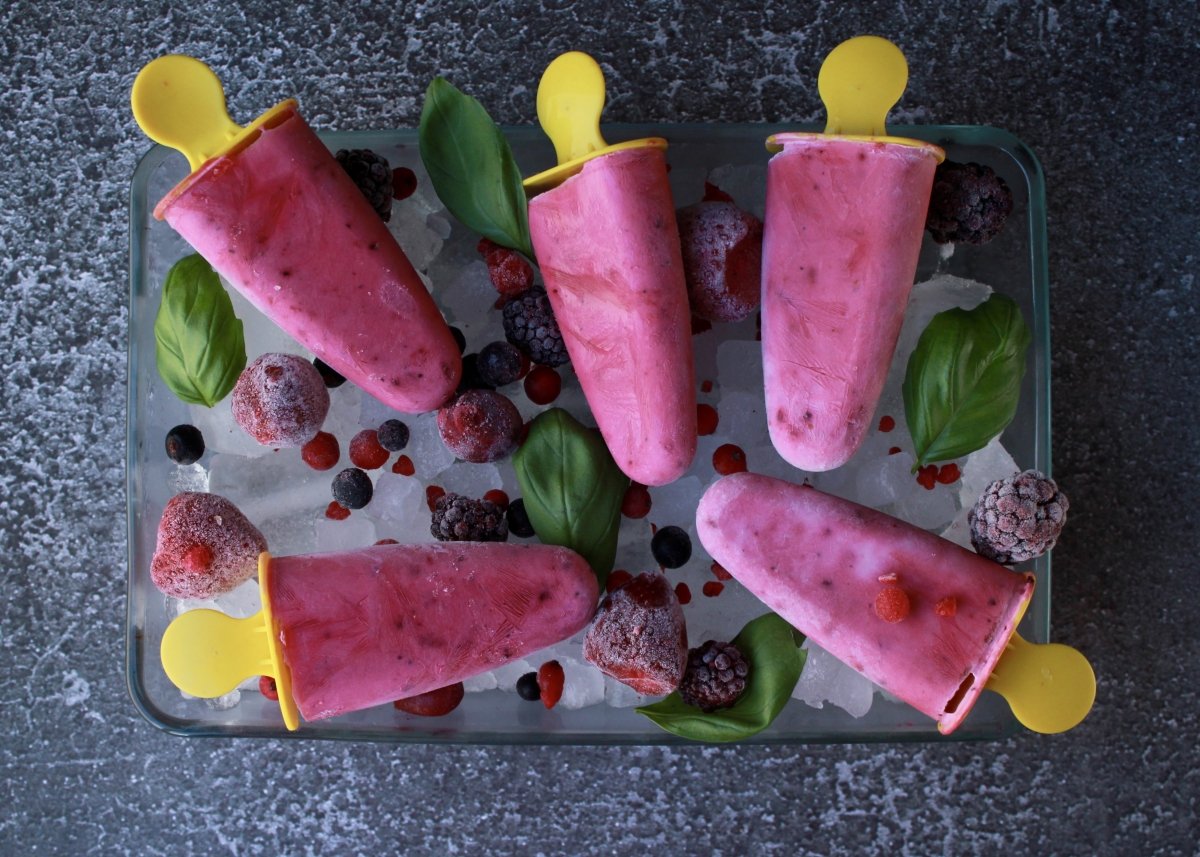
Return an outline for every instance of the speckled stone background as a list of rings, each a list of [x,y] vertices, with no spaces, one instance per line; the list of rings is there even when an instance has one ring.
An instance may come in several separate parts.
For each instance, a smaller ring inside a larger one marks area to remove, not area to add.
[[[998,1],[955,3],[592,2],[320,3],[9,2],[0,11],[0,284],[1,385],[0,514],[4,598],[0,610],[0,852],[80,854],[622,853],[757,854],[1194,854],[1198,846],[1200,566],[1197,562],[1197,290],[1198,13],[1195,3]],[[128,91],[141,64],[168,50],[195,54],[222,71],[234,116],[246,117],[292,93],[325,130],[415,126],[427,80],[442,72],[481,98],[502,123],[532,123],[534,81],[552,55],[577,47],[603,58],[609,77],[609,121],[815,120],[815,69],[828,48],[860,31],[889,35],[907,50],[912,78],[899,115],[906,121],[997,125],[1017,133],[1040,155],[1047,174],[1052,277],[1055,473],[1072,498],[1071,523],[1055,554],[1054,634],[1089,653],[1101,680],[1095,713],[1073,733],[1053,738],[1025,735],[997,744],[710,749],[397,747],[330,743],[181,739],[162,734],[139,717],[125,689],[122,632],[125,612],[124,459],[129,177],[147,145],[128,113]]]

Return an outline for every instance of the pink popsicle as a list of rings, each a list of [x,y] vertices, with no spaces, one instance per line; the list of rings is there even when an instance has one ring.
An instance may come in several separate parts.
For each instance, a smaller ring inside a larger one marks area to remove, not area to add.
[[[773,138],[784,147],[769,162],[764,226],[762,328],[765,391],[770,437],[779,454],[794,466],[809,471],[831,470],[848,461],[864,439],[885,382],[915,275],[934,172],[940,150],[934,146],[787,133]]]
[[[292,695],[303,718],[312,721],[420,694],[495,668],[567,638],[586,626],[594,612],[599,592],[594,574],[581,556],[563,547],[496,543],[449,543],[418,545],[387,545],[346,552],[270,558],[269,603],[290,674]]]
[[[454,339],[420,278],[378,215],[294,108],[272,118],[246,144],[210,160],[171,191],[155,208],[155,216],[166,221],[259,310],[337,371],[387,405],[414,414],[438,408],[453,394],[461,375],[461,360]]]
[[[696,449],[696,406],[689,308],[677,227],[664,156],[660,149],[647,147],[614,151],[587,161],[578,174],[529,201],[529,219],[532,241],[564,342],[599,428],[618,466],[631,478],[646,485],[665,485],[688,470]]]
[[[756,596],[819,645],[878,684],[937,721],[940,732],[951,733],[966,716],[985,685],[1032,596],[1035,580],[890,516],[812,489],[756,474],[743,473],[722,478],[704,493],[697,512],[698,535],[708,552]],[[907,595],[911,611],[901,621],[887,622],[877,613],[876,598],[886,587],[898,587]]]

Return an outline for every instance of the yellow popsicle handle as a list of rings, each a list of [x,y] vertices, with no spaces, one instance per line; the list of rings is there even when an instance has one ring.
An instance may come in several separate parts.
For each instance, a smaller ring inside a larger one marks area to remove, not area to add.
[[[136,120],[147,136],[159,143],[177,149],[187,157],[192,170],[197,170],[206,161],[229,148],[246,129],[238,125],[228,116],[223,88],[215,73],[201,61],[185,55],[166,55],[149,62],[139,73],[134,83],[131,96],[132,109]]]
[[[825,133],[854,136],[887,136],[886,117],[906,89],[908,69],[904,55],[896,45],[885,39],[874,36],[859,36],[839,44],[825,59],[818,76],[819,94],[826,107],[828,119]]]
[[[987,688],[1004,696],[1018,720],[1030,730],[1045,734],[1053,734],[1067,731],[1080,723],[1092,708],[1096,692],[1096,682],[1093,669],[1085,657],[1077,650],[1061,644],[1033,644],[1014,633],[1004,653],[986,684]]]

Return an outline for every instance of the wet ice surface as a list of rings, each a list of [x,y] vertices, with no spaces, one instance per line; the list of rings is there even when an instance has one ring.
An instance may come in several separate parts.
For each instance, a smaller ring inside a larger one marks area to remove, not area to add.
[[[693,557],[681,568],[666,572],[672,584],[685,583],[692,597],[684,609],[692,647],[708,639],[729,640],[766,608],[734,579],[705,594],[705,583],[716,584],[711,560],[696,537],[695,510],[701,493],[719,477],[712,465],[713,451],[726,442],[741,446],[752,471],[815,486],[836,495],[872,506],[968,546],[966,511],[989,482],[1020,469],[998,441],[961,461],[962,480],[928,490],[917,484],[900,391],[907,358],[933,314],[955,306],[971,308],[991,294],[988,286],[947,275],[916,284],[874,425],[885,415],[896,421],[890,432],[874,428],[850,462],[832,472],[811,474],[794,469],[776,454],[769,440],[763,399],[761,354],[754,317],[695,335],[697,386],[708,381],[712,388],[697,397],[718,409],[719,422],[715,435],[700,438],[692,468],[674,484],[651,488],[652,510],[643,520],[622,519],[616,566],[634,574],[658,569],[649,547],[654,526],[677,525],[692,538]],[[298,450],[273,450],[250,439],[232,420],[228,398],[213,408],[187,407],[187,417],[203,431],[209,451],[200,464],[174,468],[167,478],[168,495],[185,490],[210,490],[232,499],[263,532],[274,554],[357,549],[385,537],[412,544],[433,542],[425,488],[431,485],[474,497],[499,487],[515,499],[520,492],[510,460],[480,465],[458,461],[441,441],[434,414],[400,414],[349,383],[331,391],[331,410],[323,429],[338,437],[343,457],[331,471],[316,472],[303,463]],[[437,200],[424,191],[394,205],[391,228],[427,284],[448,322],[465,332],[468,354],[504,337],[495,291],[470,236],[452,222]],[[624,709],[650,701],[581,660],[582,633],[551,648],[463,682],[469,693],[512,692],[520,675],[551,659],[558,659],[567,675],[561,707],[566,711],[601,704]],[[387,419],[400,419],[410,427],[410,442],[402,452],[415,463],[415,477],[393,473],[394,453],[382,469],[370,472],[376,488],[372,502],[343,521],[326,518],[332,476],[348,465],[349,440],[362,428],[376,428]],[[831,704],[858,718],[868,711],[877,688],[827,653],[808,644],[808,664],[792,696],[816,708]],[[230,288],[235,311],[244,324],[248,360],[270,350],[312,356]],[[587,424],[595,425],[571,366],[560,367],[564,390],[549,407],[529,402],[519,381],[503,389],[527,420],[551,406],[562,407]],[[205,605],[243,616],[259,608],[255,582],[211,604],[175,603],[171,611]],[[714,169],[708,178],[721,187],[765,188],[761,166]],[[737,202],[762,216],[761,192],[740,195]],[[237,705],[239,690],[209,704],[219,708]]]

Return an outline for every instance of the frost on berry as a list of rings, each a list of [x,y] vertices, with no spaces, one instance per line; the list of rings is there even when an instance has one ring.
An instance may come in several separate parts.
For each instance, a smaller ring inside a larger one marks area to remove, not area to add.
[[[675,592],[662,574],[643,573],[605,598],[585,639],[583,650],[584,658],[606,674],[645,695],[667,694],[676,689],[683,675],[687,659],[687,635],[682,609]]]

